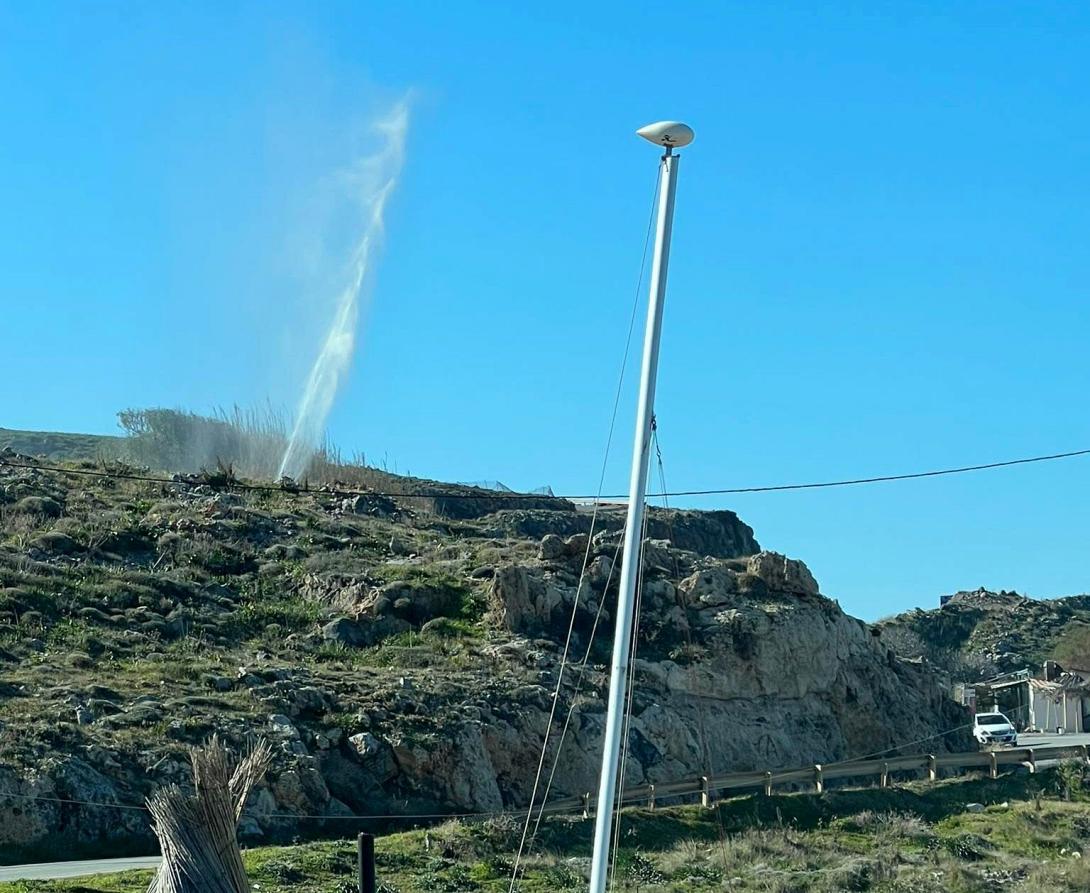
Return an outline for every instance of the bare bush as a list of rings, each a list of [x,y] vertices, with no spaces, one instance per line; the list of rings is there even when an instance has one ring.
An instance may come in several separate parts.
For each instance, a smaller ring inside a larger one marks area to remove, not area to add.
[[[180,473],[203,473],[211,482],[230,483],[238,477],[270,481],[275,478],[290,440],[289,419],[271,405],[258,409],[243,409],[235,405],[230,410],[216,409],[210,417],[182,410],[161,408],[127,409],[118,413],[119,423],[126,433],[124,451],[126,460],[157,470]],[[396,478],[387,472],[368,466],[362,452],[345,461],[338,449],[327,441],[313,452],[303,479],[311,485],[337,485],[353,488],[388,488]]]

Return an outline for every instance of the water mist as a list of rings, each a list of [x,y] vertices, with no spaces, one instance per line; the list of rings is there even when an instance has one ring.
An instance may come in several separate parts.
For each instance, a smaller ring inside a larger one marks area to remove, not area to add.
[[[352,254],[343,289],[339,292],[332,321],[308,377],[305,389],[297,408],[289,441],[280,464],[278,475],[299,479],[304,475],[308,464],[324,437],[326,423],[337,393],[349,369],[355,347],[361,304],[367,293],[371,268],[382,240],[384,213],[401,171],[409,117],[407,104],[403,102],[396,105],[388,115],[375,123],[374,129],[382,144],[377,152],[360,160],[347,179],[362,205],[362,231]]]

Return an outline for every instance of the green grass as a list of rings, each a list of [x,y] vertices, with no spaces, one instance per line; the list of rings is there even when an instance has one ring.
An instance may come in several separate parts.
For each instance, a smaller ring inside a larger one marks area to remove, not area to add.
[[[621,822],[616,889],[627,891],[735,890],[768,893],[871,891],[890,893],[984,893],[998,887],[1028,893],[1072,893],[1090,888],[1090,798],[1081,786],[1068,802],[1055,793],[1062,786],[1055,771],[1033,776],[1009,775],[996,782],[969,779],[930,785],[916,783],[892,790],[868,789],[836,791],[822,796],[803,794],[735,798],[712,810],[695,807],[626,811]],[[522,824],[511,818],[469,824],[455,821],[433,828],[387,834],[376,842],[378,872],[384,893],[503,893],[508,889]],[[249,850],[244,856],[254,888],[271,893],[345,893],[354,888],[354,842],[347,839]],[[559,816],[546,822],[528,859],[518,889],[523,893],[553,893],[586,889],[593,821]],[[151,876],[146,871],[66,881],[0,884],[0,893],[143,893]],[[966,803],[989,802],[984,812],[965,812]]]
[[[251,598],[243,601],[232,617],[232,621],[237,624],[241,633],[251,635],[258,634],[270,625],[277,624],[283,629],[295,631],[308,631],[323,617],[321,607],[316,603],[289,595],[264,596],[259,594]]]

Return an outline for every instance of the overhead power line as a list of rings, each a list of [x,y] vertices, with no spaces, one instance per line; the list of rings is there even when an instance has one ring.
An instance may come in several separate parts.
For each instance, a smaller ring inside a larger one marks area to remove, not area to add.
[[[559,500],[578,501],[595,501],[627,499],[627,494],[542,495],[525,493],[467,492],[451,488],[410,490],[369,490],[334,487],[287,487],[276,484],[259,484],[237,481],[217,482],[181,477],[166,477],[103,469],[69,468],[55,465],[18,461],[0,457],[0,466],[84,476],[193,487],[208,486],[214,489],[279,493],[289,496],[308,493],[350,497],[355,496],[393,498],[473,499],[510,502]],[[647,494],[647,499],[695,496],[728,495],[823,489],[946,476],[1038,463],[1090,455],[1090,448],[1072,451],[978,464],[915,472],[814,482],[682,490]]]
[[[480,818],[523,817],[529,812],[539,817],[544,813],[553,815],[574,812],[583,807],[572,807],[544,802],[535,806],[492,811],[484,811],[343,815],[300,813],[269,813],[264,818],[281,819],[334,821],[362,821],[395,820],[413,821],[461,818]],[[147,812],[147,806],[143,804],[111,802],[40,794],[29,794],[0,789],[0,799],[14,799],[33,802],[43,802],[127,811]],[[944,729],[930,735],[904,742],[881,750],[831,761],[823,761],[821,765],[826,768],[835,767],[863,761],[901,750],[916,744],[934,740],[972,727],[973,723],[969,722]],[[690,776],[661,783],[665,786],[674,782],[690,780]]]
[[[869,477],[818,482],[701,490],[687,490],[658,494],[648,494],[648,496],[665,496],[670,497],[685,496],[754,493],[840,487],[952,475],[1090,455],[1090,448],[1075,451],[935,470]]]
[[[523,817],[527,812],[526,808],[487,812],[454,812],[367,814],[337,815],[333,814],[285,813],[265,813],[262,818],[323,821],[409,821],[461,819],[481,819],[511,817]],[[25,794],[9,791],[0,791],[0,798],[14,799],[32,802],[43,802],[123,811],[148,812],[147,805],[130,804],[53,796]],[[577,811],[575,808],[561,809],[545,807],[546,811],[554,814]]]

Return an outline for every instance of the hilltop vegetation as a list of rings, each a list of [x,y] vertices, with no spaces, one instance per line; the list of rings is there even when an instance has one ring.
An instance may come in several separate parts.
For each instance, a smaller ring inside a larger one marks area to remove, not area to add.
[[[124,462],[159,472],[190,473],[219,470],[253,479],[274,480],[290,441],[291,427],[287,416],[270,406],[258,409],[233,408],[215,410],[209,415],[159,407],[122,410],[116,414],[121,436],[0,429],[0,448],[45,460],[109,462]],[[345,485],[368,486],[387,485],[407,479],[370,466],[362,453],[346,461],[331,443],[323,443],[315,449],[303,478],[317,485],[335,482]]]
[[[1050,600],[1029,599],[1014,592],[992,592],[981,589],[957,594],[939,608],[925,611],[918,608],[877,623],[883,640],[905,657],[923,657],[948,676],[966,681],[1026,668],[1037,669],[1048,658],[1070,667],[1090,670],[1090,594]]]
[[[123,439],[119,437],[19,430],[0,428],[0,450],[8,449],[15,453],[59,460],[91,460],[117,458],[123,447]]]

